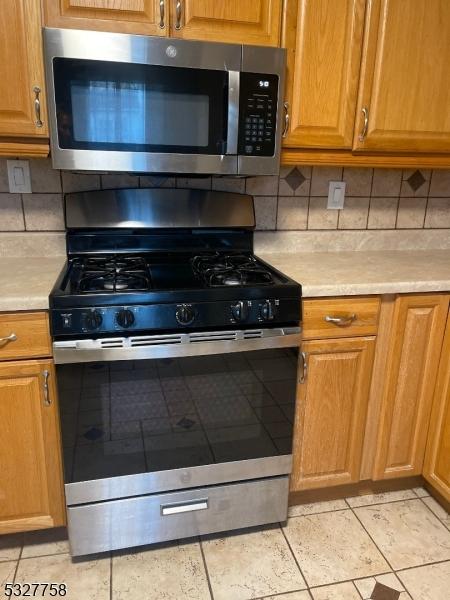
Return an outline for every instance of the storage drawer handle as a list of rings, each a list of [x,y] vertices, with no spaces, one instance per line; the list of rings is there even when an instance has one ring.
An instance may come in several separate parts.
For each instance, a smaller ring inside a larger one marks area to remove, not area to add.
[[[15,333],[11,333],[10,335],[0,338],[0,344],[6,344],[17,340],[17,337]]]
[[[42,372],[43,378],[43,382],[44,402],[45,406],[49,406],[51,405],[51,401],[49,393],[49,386],[48,381],[50,373],[47,369]]]
[[[282,134],[282,138],[286,137],[289,130],[290,119],[289,110],[289,104],[288,102],[284,102],[284,126]]]
[[[304,384],[306,380],[307,376],[308,367],[307,362],[307,356],[305,352],[301,352],[300,354],[301,360],[301,372],[298,380],[300,384]]]
[[[181,0],[177,0],[176,3],[176,19],[175,30],[180,30],[182,27],[181,23],[182,13],[182,5]]]
[[[36,120],[35,121],[35,125],[40,128],[43,127],[43,122],[41,119],[41,111],[40,96],[41,88],[38,86],[34,86],[33,89],[35,96],[34,104]]]
[[[177,503],[171,504],[161,505],[161,515],[166,516],[170,515],[196,511],[208,509],[208,498],[204,499],[200,499],[182,503]]]
[[[369,116],[369,112],[367,107],[363,107],[362,109],[363,117],[364,117],[363,126],[362,130],[358,137],[358,138],[360,142],[364,142],[368,130]]]
[[[160,17],[159,28],[162,29],[166,28],[165,27],[165,0],[161,0],[159,1]]]
[[[352,314],[347,317],[335,317],[327,315],[324,320],[329,323],[332,323],[340,327],[346,327],[351,325],[357,318],[356,314]]]

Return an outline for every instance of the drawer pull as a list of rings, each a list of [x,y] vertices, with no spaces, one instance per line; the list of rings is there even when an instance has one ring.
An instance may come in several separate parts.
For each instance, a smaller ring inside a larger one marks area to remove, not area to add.
[[[44,402],[45,406],[49,406],[51,405],[51,401],[49,393],[49,387],[48,380],[50,373],[47,369],[42,372],[43,378],[43,382]]]
[[[181,0],[177,0],[176,3],[176,19],[175,30],[181,30],[182,26],[181,24],[182,12],[182,4]]]
[[[329,323],[332,323],[340,327],[346,327],[351,325],[357,318],[356,314],[352,314],[347,317],[335,317],[327,315],[324,320]]]
[[[308,365],[307,364],[307,356],[305,352],[301,352],[300,354],[301,360],[301,371],[298,382],[301,384],[305,383],[307,376]]]
[[[11,333],[10,335],[0,338],[0,344],[6,344],[17,340],[17,337],[15,333]]]
[[[173,504],[161,505],[161,512],[162,516],[202,510],[208,509],[208,499],[198,499],[200,500],[189,501],[191,502],[179,503]]]

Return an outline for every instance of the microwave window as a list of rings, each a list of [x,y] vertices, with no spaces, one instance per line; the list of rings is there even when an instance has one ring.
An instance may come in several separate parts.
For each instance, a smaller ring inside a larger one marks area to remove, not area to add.
[[[88,86],[75,82],[71,84],[71,100],[73,116],[73,139],[78,142],[125,144],[148,144],[208,147],[209,111],[209,97],[204,94],[175,93],[146,89],[146,85],[139,83],[118,83],[106,81],[92,83]]]
[[[60,148],[74,149],[149,152],[221,154],[226,153],[228,102],[228,73],[224,71],[73,59],[56,58],[53,62],[58,140]]]

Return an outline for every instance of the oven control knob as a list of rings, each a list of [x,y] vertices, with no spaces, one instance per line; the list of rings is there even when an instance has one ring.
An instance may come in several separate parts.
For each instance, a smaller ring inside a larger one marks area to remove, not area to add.
[[[274,304],[271,300],[266,300],[265,302],[260,305],[260,315],[262,319],[266,321],[270,321],[274,319],[275,313]]]
[[[102,322],[102,316],[99,311],[95,310],[93,310],[85,314],[85,325],[88,330],[93,330],[97,329],[101,326]]]
[[[239,322],[247,320],[249,315],[249,307],[247,302],[243,301],[239,301],[232,305],[231,306],[231,312],[234,320]]]
[[[192,305],[187,304],[183,304],[178,306],[175,314],[176,321],[181,325],[188,325],[193,322],[195,317],[195,313]]]
[[[127,309],[122,309],[117,313],[116,318],[116,320],[119,326],[123,328],[128,328],[132,326],[134,324],[135,320],[135,316],[134,316],[133,312]]]

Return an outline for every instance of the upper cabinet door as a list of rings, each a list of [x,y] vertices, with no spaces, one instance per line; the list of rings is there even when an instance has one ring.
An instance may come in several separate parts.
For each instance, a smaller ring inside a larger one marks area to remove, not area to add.
[[[45,25],[51,27],[86,29],[134,34],[151,35],[158,35],[163,36],[167,35],[169,22],[168,5],[169,0],[43,0],[44,5]]]
[[[361,78],[354,143],[355,149],[414,152],[450,152],[450,6],[448,0],[369,0],[368,7]],[[366,128],[364,122],[363,108],[367,113]]]
[[[2,0],[0,14],[0,136],[23,137],[48,137],[41,31],[41,22],[40,3],[35,0]]]
[[[253,0],[249,1],[235,0],[170,0],[171,6],[171,36],[189,39],[206,40],[229,43],[239,43],[261,45],[278,46],[280,39],[282,0]]]
[[[288,51],[286,98],[290,115],[290,128],[283,145],[293,147],[352,148],[363,32],[365,0],[287,0],[284,18],[282,43]]]

